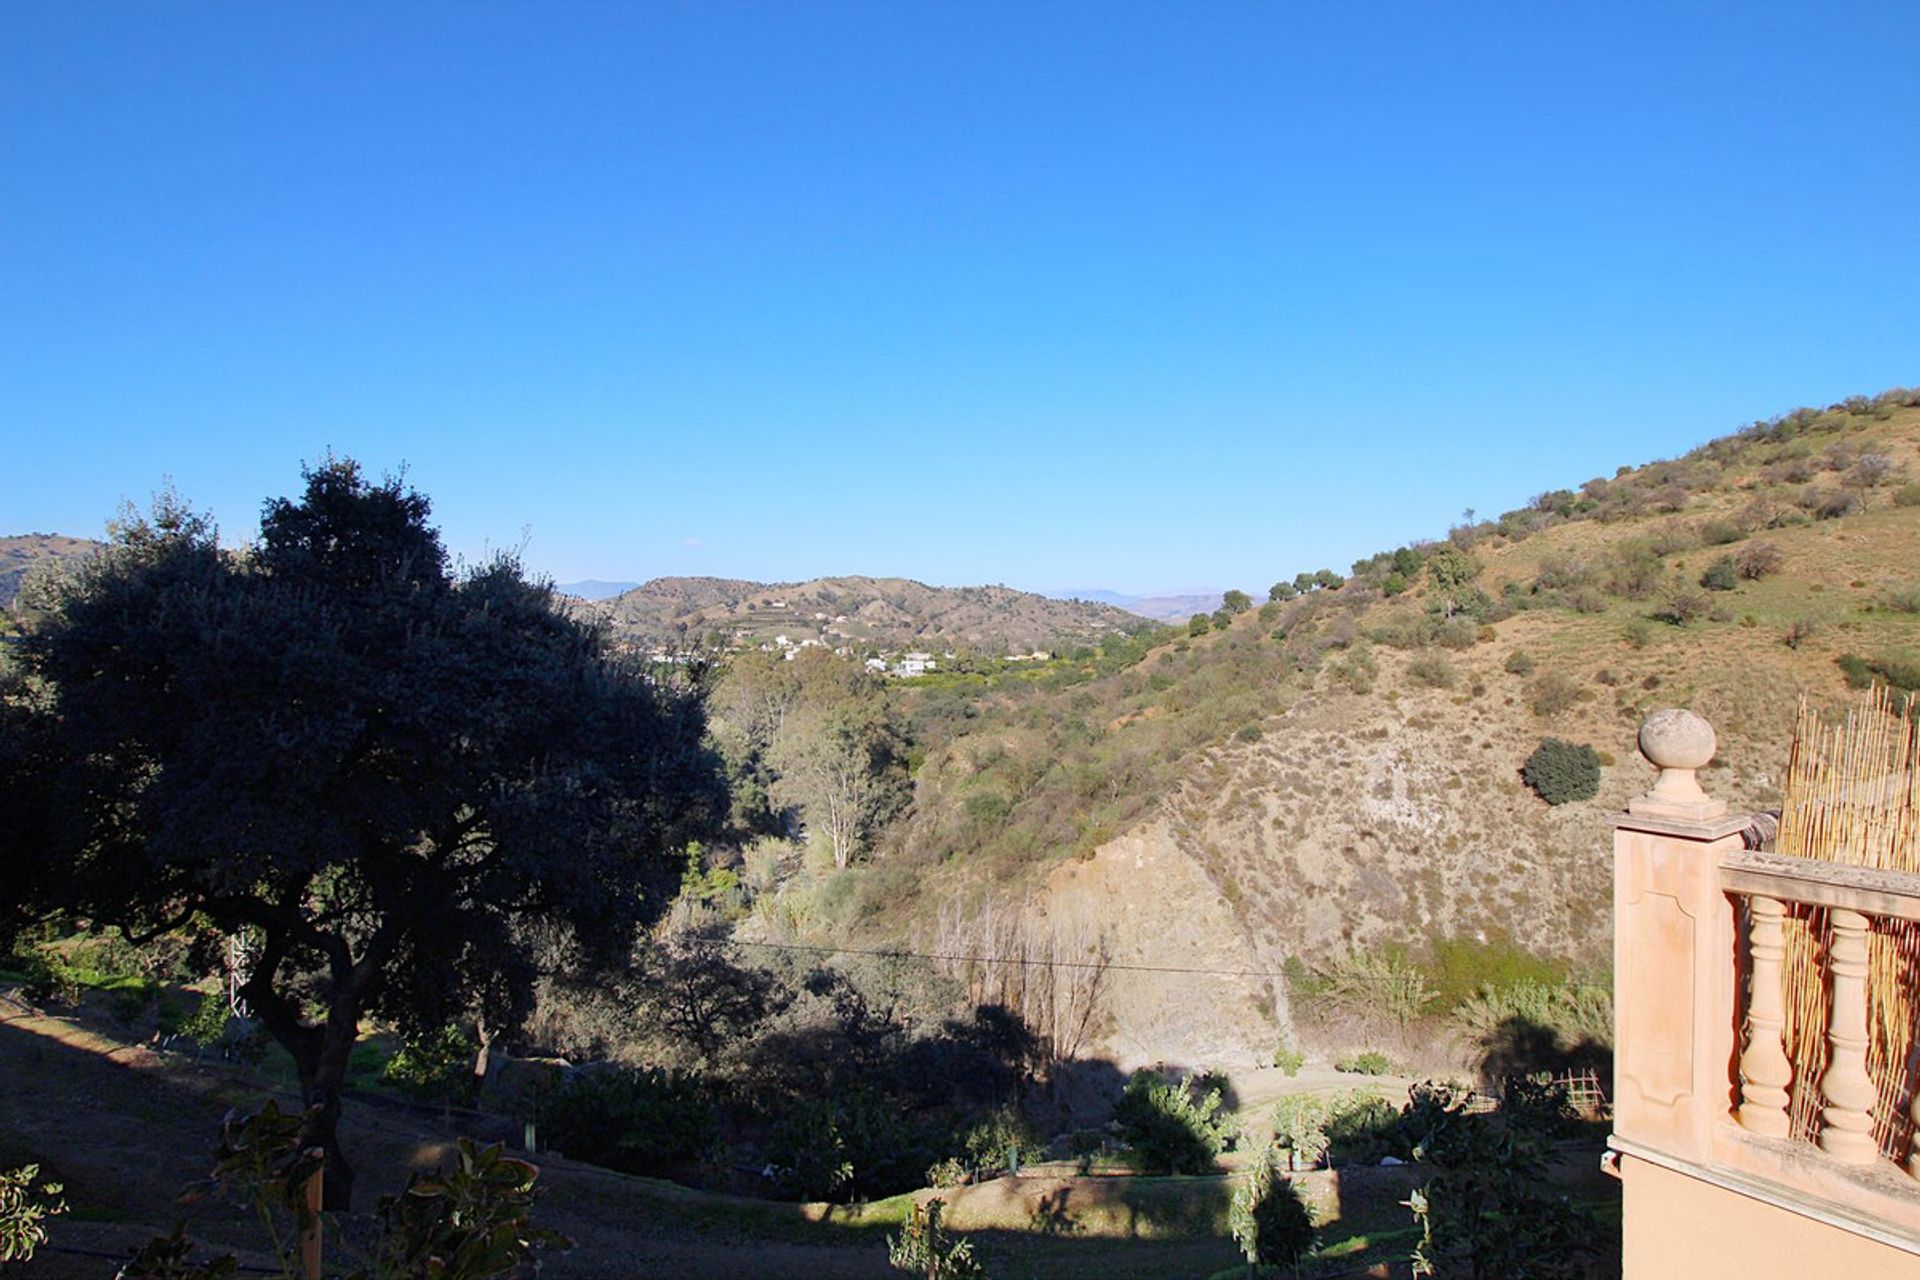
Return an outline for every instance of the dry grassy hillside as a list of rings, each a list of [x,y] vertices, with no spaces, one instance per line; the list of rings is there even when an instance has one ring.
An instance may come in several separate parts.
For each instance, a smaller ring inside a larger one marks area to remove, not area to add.
[[[1691,706],[1717,725],[1723,747],[1706,785],[1739,809],[1775,805],[1797,699],[1837,704],[1853,675],[1920,681],[1920,407],[1903,399],[1793,416],[1668,461],[1538,500],[1532,508],[1453,536],[1478,570],[1466,587],[1444,592],[1427,571],[1383,591],[1386,563],[1367,566],[1343,587],[1240,615],[1228,629],[1163,647],[1129,671],[1063,694],[1050,713],[1092,720],[1078,829],[1101,832],[1102,767],[1125,777],[1128,734],[1180,742],[1180,726],[1203,714],[1217,718],[1181,760],[1159,803],[1091,842],[1050,844],[1069,862],[1026,900],[1042,916],[1053,900],[1095,901],[1116,957],[1274,975],[1294,956],[1313,962],[1348,948],[1403,944],[1416,953],[1436,938],[1506,939],[1584,970],[1604,966],[1610,949],[1610,834],[1605,819],[1652,780],[1633,743],[1641,718],[1657,706]],[[1011,846],[1025,810],[1046,797],[1046,714],[1029,707],[970,733],[930,759],[903,846],[955,849],[921,872],[919,903],[895,901],[884,920],[1025,883],[1045,851],[968,859],[960,840],[938,841],[981,796],[1013,794],[980,847],[990,855]],[[1112,999],[1111,1048],[1135,1061],[1178,1051],[1225,1061],[1265,1055],[1288,1021],[1284,983],[1265,978],[1137,984]],[[1604,767],[1595,797],[1550,807],[1520,779],[1526,757],[1548,736],[1596,747]],[[1030,783],[1010,789],[990,771],[1007,755],[1034,757]],[[1230,667],[1239,690],[1203,697],[1195,685]],[[1726,556],[1761,568],[1755,577],[1720,566],[1715,590],[1700,583]],[[1470,602],[1448,622],[1446,600]]]

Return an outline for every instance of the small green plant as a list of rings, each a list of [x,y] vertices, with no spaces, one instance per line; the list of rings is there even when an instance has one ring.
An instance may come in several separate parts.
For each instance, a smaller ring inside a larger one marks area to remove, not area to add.
[[[1274,1065],[1280,1069],[1290,1078],[1296,1077],[1306,1061],[1305,1054],[1295,1048],[1283,1044],[1275,1050]]]
[[[436,1280],[483,1280],[518,1273],[532,1261],[535,1250],[566,1249],[572,1243],[563,1235],[531,1225],[531,1209],[537,1197],[537,1167],[506,1155],[503,1144],[480,1147],[467,1137],[458,1139],[451,1168],[414,1173],[400,1195],[380,1199],[378,1211],[382,1237],[373,1269],[356,1272],[349,1280],[409,1280],[413,1277],[432,1277]]]
[[[1711,591],[1731,591],[1737,587],[1740,579],[1737,571],[1734,557],[1730,555],[1718,558],[1704,571],[1699,580],[1700,586]]]
[[[38,1246],[47,1239],[46,1220],[66,1212],[67,1207],[61,1196],[62,1184],[39,1180],[38,1164],[29,1164],[13,1170],[0,1170],[0,1263],[30,1260]]]
[[[1346,1056],[1335,1063],[1336,1071],[1373,1076],[1387,1075],[1392,1072],[1394,1064],[1384,1053],[1376,1050],[1367,1050]]]
[[[231,1014],[224,992],[217,991],[203,993],[193,1013],[179,1024],[179,1033],[203,1050],[218,1045],[225,1036]]]
[[[972,1244],[964,1237],[949,1235],[939,1221],[944,1202],[936,1197],[923,1205],[915,1204],[899,1235],[888,1237],[888,1260],[894,1269],[928,1280],[985,1280],[988,1274],[974,1255]]]
[[[1516,649],[1508,654],[1503,664],[1503,669],[1510,674],[1525,676],[1533,672],[1536,664],[1533,658],[1523,651]]]
[[[1892,501],[1894,506],[1904,508],[1920,507],[1920,484],[1909,483],[1894,491]]]
[[[1275,1105],[1273,1115],[1274,1143],[1279,1147],[1293,1152],[1296,1166],[1314,1168],[1325,1155],[1329,1142],[1325,1129],[1331,1110],[1328,1100],[1318,1095],[1301,1093],[1283,1096]]]
[[[1297,1187],[1280,1172],[1277,1146],[1270,1144],[1262,1150],[1245,1177],[1236,1188],[1229,1208],[1229,1230],[1251,1268],[1259,1264],[1294,1267],[1312,1250],[1317,1232],[1312,1215]]]
[[[395,1055],[382,1067],[382,1079],[416,1101],[434,1103],[463,1103],[470,1100],[477,1086],[473,1070],[475,1049],[458,1026],[450,1024],[434,1032],[409,1037]]]
[[[1590,745],[1569,743],[1556,738],[1547,738],[1542,741],[1524,764],[1521,772],[1526,784],[1551,806],[1592,798],[1598,793],[1601,768],[1597,753]]]
[[[1006,1172],[1020,1159],[1030,1159],[1042,1144],[1041,1138],[1017,1111],[1009,1107],[1002,1108],[966,1129],[959,1139],[961,1155],[967,1169],[976,1175]]]

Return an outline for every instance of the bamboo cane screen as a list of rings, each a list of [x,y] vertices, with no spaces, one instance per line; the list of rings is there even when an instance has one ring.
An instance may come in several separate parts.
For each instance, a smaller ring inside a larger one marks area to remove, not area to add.
[[[1920,874],[1920,715],[1915,700],[1900,699],[1877,685],[1837,723],[1826,723],[1803,697],[1799,708],[1776,847],[1783,854]],[[1909,1108],[1920,1070],[1915,1024],[1920,1005],[1920,923],[1871,918],[1869,938],[1867,1070],[1879,1094],[1872,1133],[1884,1156],[1902,1161],[1915,1142]],[[1827,1065],[1830,994],[1824,970],[1831,933],[1826,909],[1789,904],[1786,919],[1786,993],[1785,1048],[1794,1069],[1789,1111],[1792,1136],[1811,1141],[1819,1130],[1820,1077]]]

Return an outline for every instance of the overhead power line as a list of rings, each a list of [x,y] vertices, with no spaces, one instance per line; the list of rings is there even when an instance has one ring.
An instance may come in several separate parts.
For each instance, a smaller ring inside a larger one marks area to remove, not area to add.
[[[1099,961],[1081,961],[956,954],[926,953],[901,949],[871,949],[848,947],[832,947],[731,940],[730,945],[782,952],[828,955],[852,955],[891,959],[913,959],[937,962],[1012,965],[1049,968],[1090,969],[1114,971],[1225,977],[1239,977],[1284,979],[1284,973],[1246,969],[1230,970],[1199,967],[1161,966]]]

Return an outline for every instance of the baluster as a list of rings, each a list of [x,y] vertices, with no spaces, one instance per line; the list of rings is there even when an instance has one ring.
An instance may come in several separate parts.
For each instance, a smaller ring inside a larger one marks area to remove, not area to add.
[[[1878,1094],[1865,1068],[1868,1039],[1865,991],[1867,971],[1867,918],[1858,912],[1836,909],[1829,914],[1833,940],[1828,953],[1832,987],[1831,1013],[1828,1032],[1829,1064],[1819,1083],[1824,1102],[1818,1146],[1836,1159],[1855,1164],[1871,1164],[1878,1150],[1871,1134],[1871,1111]]]
[[[1750,915],[1751,989],[1748,1012],[1749,1040],[1739,1060],[1742,1102],[1737,1111],[1738,1122],[1749,1131],[1772,1137],[1785,1137],[1789,1130],[1788,1107],[1792,1067],[1783,1047],[1784,1010],[1783,981],[1785,946],[1783,923],[1785,907],[1779,900],[1757,895],[1749,898]]]
[[[1916,1084],[1913,1101],[1910,1108],[1910,1113],[1914,1127],[1914,1140],[1906,1164],[1907,1172],[1916,1178],[1920,1178],[1920,1084]]]

